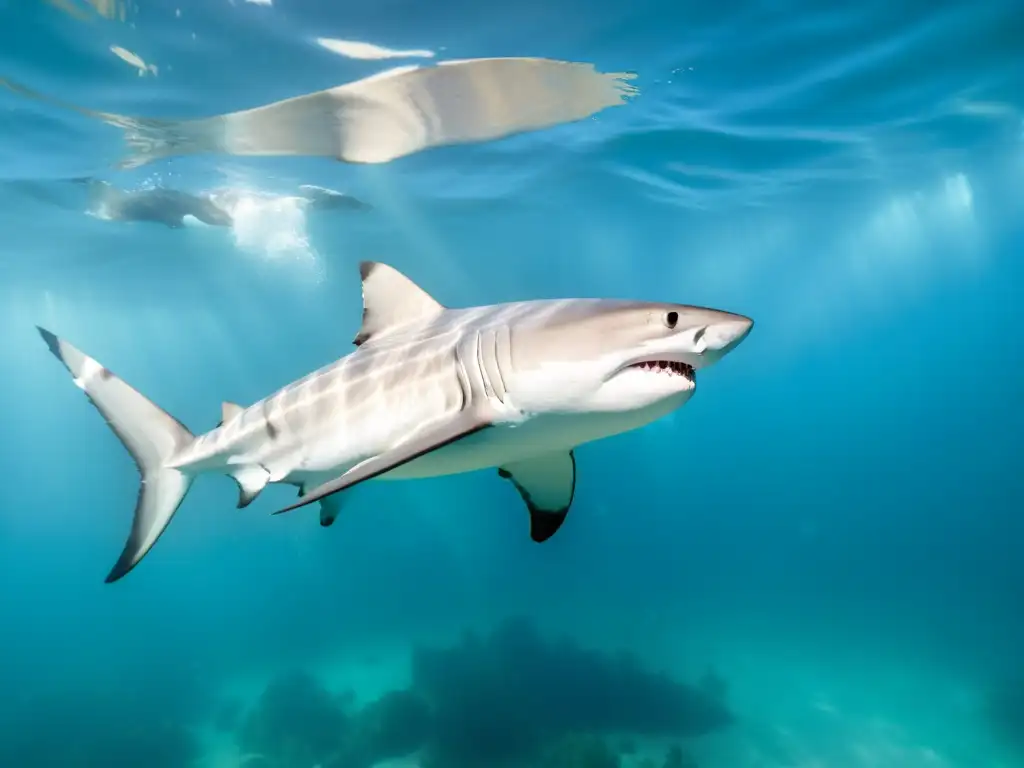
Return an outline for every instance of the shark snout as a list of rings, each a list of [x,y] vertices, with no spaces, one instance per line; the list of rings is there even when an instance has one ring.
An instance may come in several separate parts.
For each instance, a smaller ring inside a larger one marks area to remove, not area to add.
[[[700,336],[699,343],[703,347],[701,364],[696,367],[706,367],[718,361],[738,346],[749,334],[754,324],[753,320],[745,316],[729,314],[724,318],[708,324]]]
[[[724,354],[736,347],[750,332],[753,326],[753,319],[741,316],[736,316],[726,321],[713,324],[708,327],[703,336],[708,351],[717,351]]]

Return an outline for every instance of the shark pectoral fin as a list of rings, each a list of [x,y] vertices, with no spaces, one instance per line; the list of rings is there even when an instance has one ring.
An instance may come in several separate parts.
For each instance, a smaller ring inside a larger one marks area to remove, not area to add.
[[[259,465],[243,466],[231,473],[231,477],[238,483],[239,489],[238,508],[243,508],[249,505],[267,485],[270,475],[266,468]]]
[[[383,336],[400,327],[417,322],[425,322],[436,317],[445,311],[444,307],[425,291],[396,269],[382,263],[365,261],[360,264],[363,300],[363,315],[362,324],[352,343],[358,346],[375,337]]]
[[[530,537],[535,542],[544,542],[558,531],[565,519],[573,500],[576,480],[576,469],[573,451],[546,454],[503,466],[498,469],[500,477],[511,481],[527,506],[530,518]]]
[[[224,401],[222,404],[222,416],[220,424],[225,424],[244,410],[243,407],[235,403],[228,401]]]
[[[302,497],[295,503],[274,513],[279,514],[293,510],[390,471],[426,454],[455,442],[490,426],[490,420],[474,410],[463,410],[451,419],[414,436],[386,451],[361,462],[340,476],[321,485]]]

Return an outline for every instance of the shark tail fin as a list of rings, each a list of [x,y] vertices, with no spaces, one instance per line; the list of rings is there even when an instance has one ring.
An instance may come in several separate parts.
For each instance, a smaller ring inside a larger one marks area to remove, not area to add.
[[[166,466],[170,459],[195,439],[192,433],[171,416],[90,357],[48,331],[38,327],[39,332],[51,351],[70,371],[76,384],[83,390],[134,459],[141,476],[141,484],[130,532],[121,554],[104,581],[111,583],[123,577],[142,560],[166,528],[190,487],[193,478],[179,469]]]

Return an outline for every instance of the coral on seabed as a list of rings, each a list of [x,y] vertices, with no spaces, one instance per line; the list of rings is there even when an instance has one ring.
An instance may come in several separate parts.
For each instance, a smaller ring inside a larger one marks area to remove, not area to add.
[[[567,641],[555,643],[544,640],[529,622],[513,619],[486,637],[467,635],[456,648],[415,651],[413,661],[413,685],[433,706],[434,728],[428,749],[435,763],[443,768],[502,765],[539,759],[545,746],[571,733],[630,733],[638,735],[686,737],[705,734],[729,725],[733,719],[722,703],[692,686],[643,670],[634,658],[626,654],[608,655],[580,647]]]
[[[566,642],[547,642],[528,622],[511,620],[487,636],[466,635],[458,645],[444,649],[419,649],[413,653],[412,688],[391,692],[360,708],[348,706],[305,673],[291,673],[270,683],[239,729],[239,747],[246,756],[242,768],[370,768],[380,762],[417,754],[417,764],[429,768],[619,768],[623,761],[604,736],[694,737],[728,726],[732,719],[721,700],[724,682],[706,679],[703,686],[691,686],[645,670],[629,654],[607,655]],[[659,768],[696,768],[692,760],[681,747],[673,747]]]
[[[349,695],[335,696],[305,672],[291,672],[271,681],[245,720],[238,735],[238,744],[243,756],[240,761],[241,768],[368,768],[383,760],[404,756],[418,750],[429,736],[431,728],[430,709],[424,700],[413,691],[394,691],[358,710],[348,711]]]
[[[668,751],[663,762],[659,764],[654,758],[646,757],[637,764],[637,768],[698,768],[697,764],[692,756],[678,745],[673,745]]]
[[[345,761],[339,760],[337,768],[356,768],[360,765],[371,765],[380,761],[405,756],[420,749],[430,737],[432,726],[432,712],[426,701],[414,691],[393,691],[370,703],[353,716],[349,735],[343,755]]]
[[[556,742],[544,753],[537,768],[620,768],[621,763],[619,755],[610,749],[604,740],[592,735],[572,734],[564,737]]]
[[[986,709],[986,714],[997,736],[1011,748],[1024,753],[1024,677],[1011,677],[1004,680],[989,693]]]
[[[697,687],[707,696],[712,699],[723,703],[726,699],[728,688],[726,681],[713,669],[709,668],[697,682]]]
[[[314,766],[335,756],[343,746],[349,717],[334,696],[309,675],[303,672],[291,672],[274,679],[267,686],[256,705],[246,716],[239,733],[239,745],[243,753],[267,759],[279,768],[301,768]]]
[[[678,745],[673,745],[668,751],[664,764],[664,768],[697,768],[696,761]]]

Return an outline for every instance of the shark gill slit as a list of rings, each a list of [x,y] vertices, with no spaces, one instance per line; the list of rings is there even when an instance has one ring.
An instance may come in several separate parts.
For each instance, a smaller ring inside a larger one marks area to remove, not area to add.
[[[476,361],[476,370],[479,376],[484,396],[489,399],[493,397],[494,394],[488,378],[483,357],[483,341],[482,334],[478,332],[474,337],[474,349]]]
[[[504,405],[507,392],[502,369],[502,361],[501,346],[503,339],[503,327],[498,327],[494,333],[494,353],[495,373],[498,386],[501,392],[500,400]]]
[[[457,344],[453,349],[452,353],[454,357],[459,387],[459,393],[461,400],[458,408],[458,412],[464,411],[472,392],[472,385],[471,380],[458,346]]]
[[[503,393],[499,393],[495,385],[496,377],[494,370],[493,344],[489,343],[495,338],[492,331],[484,331],[476,335],[477,361],[485,397],[503,402]]]
[[[496,398],[500,403],[504,404],[506,393],[501,371],[499,347],[500,341],[500,327],[489,331],[487,337],[488,344],[485,356],[485,363],[487,367],[487,374]]]
[[[503,324],[497,330],[495,334],[495,354],[496,366],[498,377],[501,383],[503,394],[507,396],[508,390],[505,381],[505,374],[512,374],[511,345],[511,332],[508,324]]]

